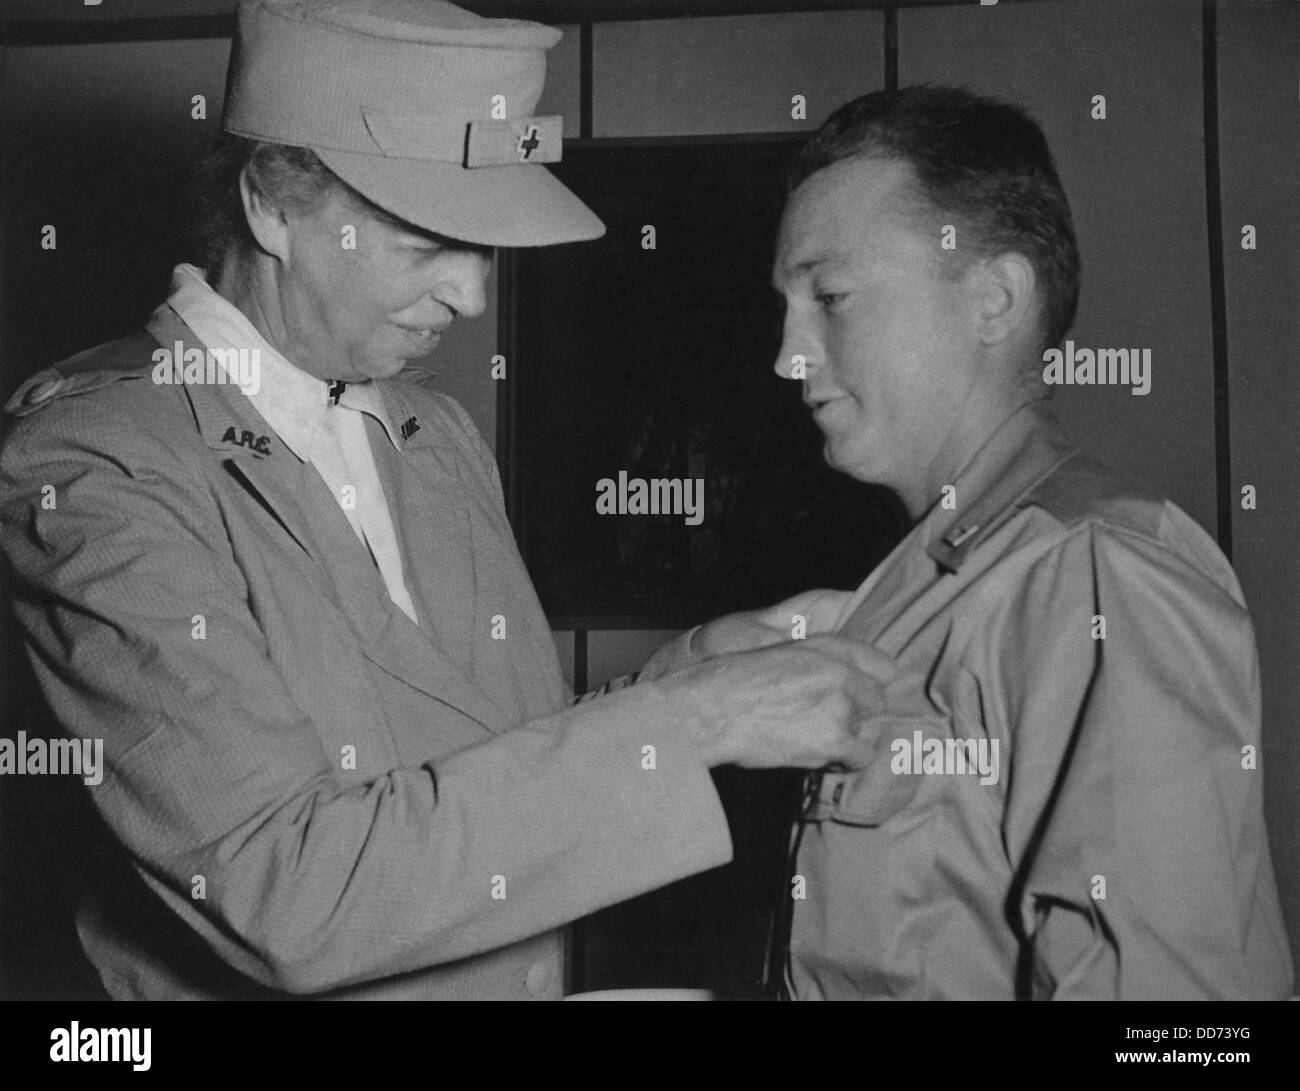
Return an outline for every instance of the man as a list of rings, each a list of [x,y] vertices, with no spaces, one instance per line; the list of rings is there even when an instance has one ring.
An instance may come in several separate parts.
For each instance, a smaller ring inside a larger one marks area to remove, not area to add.
[[[560,119],[532,117],[556,31],[530,23],[484,20],[446,4],[403,0],[246,0],[241,7],[221,146],[206,167],[210,275],[185,265],[144,333],[90,351],[31,378],[8,404],[16,418],[0,457],[0,542],[15,571],[15,606],[43,690],[68,734],[103,747],[103,779],[89,790],[123,866],[96,879],[77,917],[80,940],[110,995],[121,998],[276,996],[547,998],[562,992],[560,924],[731,858],[730,837],[707,768],[723,763],[816,766],[853,757],[855,707],[873,701],[892,668],[882,657],[833,638],[721,657],[729,647],[781,641],[776,614],[734,617],[692,632],[659,655],[641,683],[569,708],[550,632],[514,546],[493,461],[457,403],[398,376],[407,360],[427,354],[453,318],[480,314],[491,247],[592,239],[604,226],[539,164],[559,157]],[[794,605],[823,613],[834,598],[813,596]]]
[[[1179,509],[1074,450],[1048,412],[1042,365],[1074,320],[1080,270],[1068,206],[1041,131],[1021,110],[958,90],[933,87],[869,94],[837,110],[796,158],[773,273],[787,310],[777,373],[801,380],[831,465],[859,479],[894,487],[918,523],[843,609],[837,630],[898,658],[898,672],[870,723],[875,753],[853,771],[811,773],[793,843],[792,881],[774,951],[774,977],[798,998],[1277,998],[1289,995],[1292,975],[1262,818],[1259,696],[1252,628],[1237,580],[1211,539]],[[956,228],[956,250],[944,249],[945,224]]]

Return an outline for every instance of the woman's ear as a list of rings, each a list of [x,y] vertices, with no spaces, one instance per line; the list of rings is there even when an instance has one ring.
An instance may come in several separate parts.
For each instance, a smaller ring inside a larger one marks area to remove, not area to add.
[[[283,211],[271,203],[250,180],[247,167],[240,175],[239,185],[245,215],[251,232],[258,245],[262,250],[284,262],[288,260],[289,251],[288,226]]]

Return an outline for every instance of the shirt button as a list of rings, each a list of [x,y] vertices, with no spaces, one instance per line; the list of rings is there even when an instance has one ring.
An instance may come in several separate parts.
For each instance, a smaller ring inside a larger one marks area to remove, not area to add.
[[[24,404],[30,406],[38,405],[48,400],[60,391],[65,383],[63,378],[50,378],[35,384],[30,388],[24,397]]]
[[[537,962],[530,967],[525,978],[525,985],[529,994],[535,997],[541,996],[549,989],[553,977],[551,967],[545,962]]]

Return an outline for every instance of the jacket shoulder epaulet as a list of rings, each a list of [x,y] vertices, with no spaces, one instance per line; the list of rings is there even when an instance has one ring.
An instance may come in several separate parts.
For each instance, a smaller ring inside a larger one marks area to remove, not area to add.
[[[122,339],[90,348],[36,373],[22,383],[4,406],[9,414],[19,417],[27,416],[63,398],[92,391],[122,379],[148,377],[154,366],[153,353],[159,345],[152,336],[143,331]]]
[[[1068,527],[1092,519],[1127,526],[1153,536],[1158,530],[1165,506],[1165,500],[1143,484],[1124,475],[1091,456],[1081,453],[1068,458],[1034,487],[1023,500],[1023,506],[1035,506],[1050,514]]]

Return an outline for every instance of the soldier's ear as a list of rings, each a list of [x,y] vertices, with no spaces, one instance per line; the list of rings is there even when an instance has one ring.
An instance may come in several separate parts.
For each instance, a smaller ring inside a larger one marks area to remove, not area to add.
[[[289,252],[288,225],[283,210],[271,202],[250,179],[249,172],[246,167],[240,176],[240,190],[244,211],[250,230],[260,249],[282,261],[287,261]]]
[[[1037,322],[1037,279],[1032,262],[1024,255],[1012,250],[980,261],[975,272],[976,280],[978,337],[987,346],[1004,343],[1021,331],[1034,332]]]

